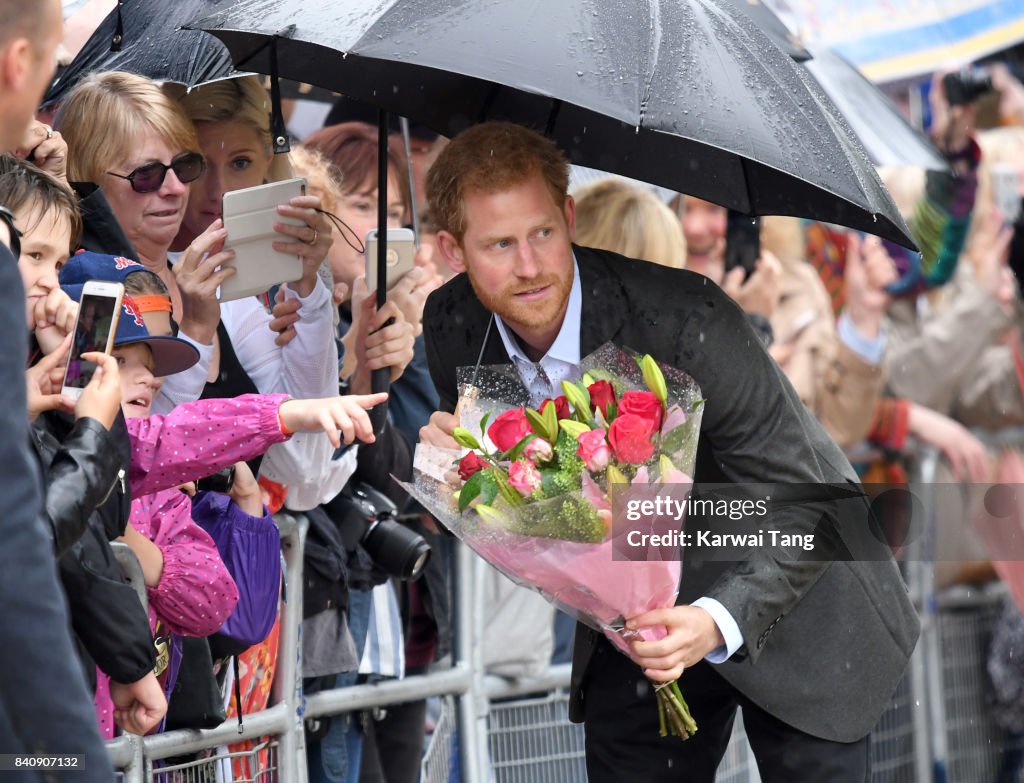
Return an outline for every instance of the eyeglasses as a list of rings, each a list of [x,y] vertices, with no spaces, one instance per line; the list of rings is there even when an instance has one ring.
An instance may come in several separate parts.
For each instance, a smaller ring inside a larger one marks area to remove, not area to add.
[[[192,182],[199,178],[205,170],[205,160],[201,154],[194,152],[186,152],[174,157],[169,165],[158,162],[149,163],[138,167],[127,175],[123,175],[107,171],[111,175],[129,181],[133,190],[137,193],[150,193],[159,190],[163,184],[168,170],[173,170],[179,181],[185,184]]]

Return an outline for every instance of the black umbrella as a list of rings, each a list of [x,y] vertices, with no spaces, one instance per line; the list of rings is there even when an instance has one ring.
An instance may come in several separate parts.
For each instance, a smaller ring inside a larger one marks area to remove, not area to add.
[[[802,62],[812,59],[812,55],[805,47],[797,35],[795,35],[773,11],[758,0],[724,0],[748,15],[754,22],[770,39],[795,61]]]
[[[100,24],[76,56],[55,78],[44,99],[44,105],[58,101],[84,76],[95,71],[121,70],[149,77],[157,81],[175,82],[190,88],[209,82],[241,75],[235,68],[225,47],[215,38],[203,32],[176,30],[183,23],[216,7],[216,0],[121,0]]]
[[[188,27],[207,30],[225,41],[237,67],[269,73],[275,54],[280,76],[327,87],[422,123],[449,137],[484,118],[504,118],[542,129],[566,151],[572,161],[670,187],[751,214],[796,215],[835,222],[911,245],[910,233],[848,125],[811,81],[740,11],[712,0],[562,0],[557,3],[498,3],[486,0],[236,0]]]
[[[881,166],[914,166],[941,171],[949,167],[928,138],[908,122],[888,97],[853,65],[833,50],[816,48],[812,50],[813,59],[802,63],[825,93],[833,100],[863,144],[874,164]]]

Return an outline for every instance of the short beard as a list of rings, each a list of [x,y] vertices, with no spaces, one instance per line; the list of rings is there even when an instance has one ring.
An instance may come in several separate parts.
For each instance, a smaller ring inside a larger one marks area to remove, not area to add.
[[[478,285],[471,271],[467,269],[467,274],[475,293],[482,304],[490,311],[499,316],[514,330],[517,325],[533,330],[543,328],[565,313],[573,281],[571,275],[563,279],[553,275],[546,275],[527,284],[508,286],[504,290],[495,292]],[[514,298],[516,293],[551,285],[555,295],[540,307],[530,303],[521,303]]]

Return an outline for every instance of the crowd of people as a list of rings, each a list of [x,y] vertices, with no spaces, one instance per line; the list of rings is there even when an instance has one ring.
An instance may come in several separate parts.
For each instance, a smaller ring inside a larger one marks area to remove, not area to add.
[[[241,721],[270,704],[284,600],[279,536],[271,514],[283,508],[308,516],[301,640],[306,693],[425,672],[450,660],[451,538],[392,479],[410,479],[417,441],[454,448],[456,369],[479,362],[515,364],[534,404],[556,397],[587,351],[611,339],[693,374],[707,399],[696,481],[904,484],[915,446],[932,445],[943,455],[942,481],[985,484],[1021,461],[986,445],[972,430],[1007,431],[1024,423],[1020,274],[1024,274],[1024,237],[997,207],[993,171],[1014,167],[1024,189],[1024,85],[999,70],[1005,127],[976,132],[973,105],[949,105],[940,74],[932,85],[932,138],[949,170],[882,172],[922,251],[920,257],[872,236],[794,217],[762,217],[759,255],[753,269],[729,266],[726,208],[610,175],[572,188],[566,158],[538,133],[503,123],[482,123],[450,141],[418,128],[411,149],[394,133],[388,151],[387,228],[400,228],[419,216],[415,268],[391,286],[380,308],[364,277],[368,233],[378,229],[378,131],[373,118],[343,99],[320,130],[275,155],[270,132],[270,96],[257,76],[221,80],[188,91],[118,70],[91,74],[36,119],[61,29],[60,1],[0,4],[0,292],[7,347],[0,389],[9,508],[3,518],[0,726],[6,752],[82,754],[88,779],[111,779],[100,739]],[[865,780],[869,767],[866,736],[895,689],[917,638],[918,622],[892,558],[870,563],[784,563],[769,554],[746,569],[687,562],[680,606],[632,620],[668,629],[665,640],[634,643],[632,659],[499,577],[490,586],[486,663],[495,673],[536,673],[553,660],[574,660],[572,718],[585,722],[591,780],[713,779],[739,705],[764,780]],[[310,780],[415,782],[431,718],[424,700],[387,709],[306,722]],[[220,302],[217,289],[244,264],[221,215],[225,192],[303,176],[307,193],[277,207],[274,249],[301,259],[301,277],[258,295]],[[93,280],[120,283],[125,291],[110,352],[83,355],[97,368],[77,401],[60,393],[84,287]],[[651,682],[680,677],[702,731],[687,743],[656,739]],[[415,569],[387,557],[367,532],[365,498],[402,523],[383,535],[414,536],[432,555]],[[982,548],[942,556],[941,585],[996,579]],[[140,603],[110,545],[125,543],[141,567],[147,600]],[[966,526],[964,509],[945,509],[939,533]],[[389,392],[372,394],[373,373],[388,371]],[[1007,612],[1004,636],[1024,626],[1018,611]],[[387,403],[387,417],[375,428],[368,411]],[[1024,733],[1010,705],[1006,728]]]

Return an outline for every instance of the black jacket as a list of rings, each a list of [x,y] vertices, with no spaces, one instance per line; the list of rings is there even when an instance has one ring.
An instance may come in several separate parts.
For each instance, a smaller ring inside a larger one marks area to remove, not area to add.
[[[142,678],[156,663],[147,614],[132,587],[127,584],[108,541],[123,534],[128,521],[131,499],[118,473],[127,462],[129,447],[124,421],[120,415],[109,433],[94,419],[74,422],[61,414],[41,415],[31,429],[31,442],[47,483],[42,514],[46,528],[53,531],[54,541],[71,542],[58,559],[58,571],[69,606],[70,622],[76,635],[87,682],[94,684],[93,662],[116,682],[130,683]]]
[[[918,636],[919,623],[889,549],[870,518],[868,506],[850,463],[805,407],[776,363],[770,358],[739,308],[716,286],[697,274],[638,261],[605,251],[574,246],[582,289],[580,352],[585,357],[607,342],[645,354],[688,373],[698,384],[705,399],[694,478],[700,484],[774,485],[783,489],[813,487],[816,495],[839,488],[852,500],[841,505],[789,501],[763,525],[790,532],[837,531],[846,547],[856,545],[857,557],[832,557],[834,544],[804,558],[781,546],[761,546],[732,561],[692,546],[684,549],[680,604],[706,595],[719,601],[736,620],[745,644],[715,671],[771,715],[814,736],[845,743],[860,739],[874,726],[899,682]],[[428,360],[443,411],[454,411],[457,399],[457,369],[474,366],[483,346],[482,365],[510,363],[496,329],[483,347],[490,315],[462,273],[429,296],[423,318]],[[576,633],[570,718],[583,718],[583,679],[600,634],[580,625]],[[714,529],[720,519],[690,513],[686,530]]]

